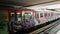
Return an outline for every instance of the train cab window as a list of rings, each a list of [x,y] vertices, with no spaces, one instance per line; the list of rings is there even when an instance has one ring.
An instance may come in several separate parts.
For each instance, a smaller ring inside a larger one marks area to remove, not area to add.
[[[40,17],[43,17],[43,13],[40,13]]]
[[[25,16],[29,17],[30,15],[31,17],[31,12],[25,12]]]
[[[25,16],[27,13],[27,15],[31,15],[31,12],[25,12]]]

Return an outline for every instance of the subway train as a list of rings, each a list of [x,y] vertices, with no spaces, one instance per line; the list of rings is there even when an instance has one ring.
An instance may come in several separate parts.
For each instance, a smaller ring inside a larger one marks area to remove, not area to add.
[[[27,29],[35,26],[49,22],[57,19],[60,18],[60,12],[53,11],[49,10],[45,10],[37,11],[28,9],[24,10],[20,9],[21,10],[10,10],[8,11],[9,15],[9,25],[10,31],[14,31],[14,32],[18,31],[22,29]]]

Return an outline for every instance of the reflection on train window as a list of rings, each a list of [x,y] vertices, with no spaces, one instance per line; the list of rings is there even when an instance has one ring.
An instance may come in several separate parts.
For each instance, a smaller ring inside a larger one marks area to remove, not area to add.
[[[43,17],[43,13],[40,13],[40,17]]]

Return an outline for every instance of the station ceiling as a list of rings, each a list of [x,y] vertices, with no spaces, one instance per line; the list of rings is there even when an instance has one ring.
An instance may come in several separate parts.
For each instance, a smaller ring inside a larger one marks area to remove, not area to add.
[[[0,0],[0,4],[4,4],[13,5],[24,6],[31,6],[41,4],[52,2],[59,1],[57,0]]]

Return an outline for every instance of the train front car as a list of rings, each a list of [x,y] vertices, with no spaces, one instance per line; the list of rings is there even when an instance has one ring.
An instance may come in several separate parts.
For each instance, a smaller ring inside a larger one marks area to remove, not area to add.
[[[16,32],[24,29],[28,29],[37,25],[38,25],[38,22],[36,18],[35,17],[35,11],[33,10],[9,10],[9,28],[10,32]]]

